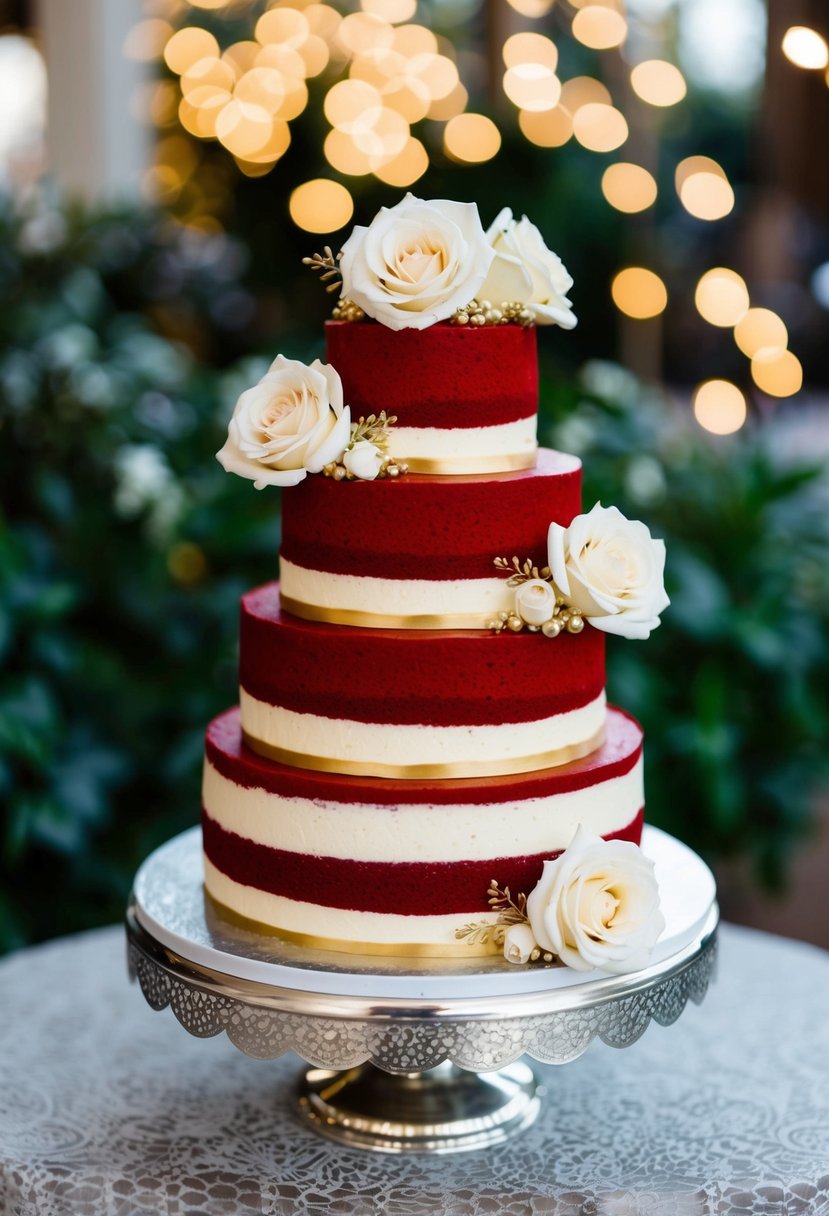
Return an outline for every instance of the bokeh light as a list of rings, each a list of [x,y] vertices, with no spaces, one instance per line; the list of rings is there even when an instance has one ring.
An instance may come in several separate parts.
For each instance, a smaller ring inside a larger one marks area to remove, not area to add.
[[[572,35],[586,47],[596,50],[610,49],[622,45],[627,35],[627,22],[622,13],[607,5],[590,3],[592,4],[577,11],[572,21]]]
[[[573,116],[573,126],[575,138],[583,147],[596,152],[610,152],[621,146],[628,139],[628,128],[626,120],[620,111],[611,105],[600,103],[589,103],[579,107]]]
[[[564,146],[573,135],[573,122],[569,111],[560,105],[552,110],[539,112],[522,111],[519,115],[519,125],[522,132],[529,141],[538,146],[547,148]]]
[[[667,304],[667,290],[663,281],[655,272],[642,267],[628,267],[619,272],[612,281],[611,292],[614,303],[621,312],[634,319],[646,319],[654,317],[663,312]]]
[[[702,220],[713,221],[723,218],[733,210],[735,200],[733,190],[721,166],[711,158],[700,156],[693,156],[685,159],[677,166],[675,174],[676,190],[685,209],[694,217]]]
[[[796,66],[809,70],[823,70],[829,63],[829,47],[822,35],[812,28],[803,26],[791,26],[786,32],[782,40],[782,50],[786,57]]]
[[[490,160],[497,154],[501,145],[501,136],[494,122],[482,114],[466,112],[455,117],[448,122],[444,131],[444,149],[451,158],[461,162],[478,163]]]
[[[773,347],[763,347],[753,356],[751,362],[751,375],[758,388],[768,395],[781,398],[794,395],[801,389],[803,380],[802,366],[796,356],[786,349]]]
[[[424,174],[429,166],[428,153],[420,140],[410,136],[405,146],[399,154],[382,166],[374,170],[376,178],[393,187],[404,188],[410,186]]]
[[[651,173],[641,166],[628,162],[619,162],[608,167],[602,177],[602,190],[606,199],[614,208],[625,213],[635,213],[645,210],[655,202],[657,195],[657,184]]]
[[[519,108],[532,112],[541,112],[552,110],[559,101],[561,94],[561,82],[549,67],[540,63],[520,63],[513,67],[508,68],[503,77],[503,86],[505,94]]]
[[[219,45],[213,34],[199,27],[185,27],[173,34],[164,48],[164,61],[171,71],[178,75],[182,75],[198,61],[205,58],[212,59],[219,57]]]
[[[674,65],[666,61],[654,59],[642,62],[632,69],[630,76],[632,88],[640,99],[651,105],[659,107],[667,107],[675,105],[686,96],[687,86],[681,71]]]
[[[697,284],[695,292],[695,305],[702,318],[714,326],[723,327],[734,327],[748,311],[749,307],[749,293],[745,282],[742,277],[733,270],[723,267],[715,267],[702,275]]]
[[[546,36],[531,32],[521,32],[507,38],[503,46],[502,55],[506,67],[514,67],[524,63],[535,63],[547,65],[554,73],[558,64],[558,51],[556,45]]]
[[[582,106],[590,104],[601,104],[610,106],[612,101],[610,92],[604,84],[592,77],[586,76],[580,76],[564,81],[562,85],[561,103],[573,116]]]
[[[334,232],[345,226],[353,216],[354,205],[351,195],[344,185],[329,179],[318,178],[304,183],[293,190],[289,200],[289,209],[292,220],[300,228],[306,231],[320,234]]]
[[[408,21],[414,16],[417,6],[417,0],[360,0],[360,6],[362,10],[391,24],[396,24]]]
[[[750,359],[763,348],[776,348],[785,349],[788,344],[788,334],[785,322],[773,311],[766,308],[750,308],[735,325],[734,338],[739,348]]]
[[[747,415],[747,408],[745,396],[735,384],[721,379],[711,379],[700,384],[695,391],[693,398],[693,411],[698,424],[713,434],[724,435],[736,432],[744,425]]]
[[[508,0],[510,7],[523,16],[532,19],[538,19],[546,15],[552,8],[556,0]]]
[[[149,62],[163,57],[165,47],[173,34],[173,26],[161,17],[151,17],[136,23],[129,32],[124,42],[123,53],[129,59]]]

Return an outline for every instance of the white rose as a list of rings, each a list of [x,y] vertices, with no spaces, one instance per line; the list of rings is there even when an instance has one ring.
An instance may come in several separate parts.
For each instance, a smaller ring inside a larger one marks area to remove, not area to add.
[[[359,440],[343,454],[342,462],[346,469],[353,477],[365,480],[374,480],[379,474],[384,458],[382,451],[373,443],[367,440]]]
[[[253,480],[256,488],[261,489],[266,485],[292,486],[304,479],[307,472],[319,472],[327,463],[340,457],[349,440],[351,429],[350,409],[344,406],[341,380],[335,369],[316,360],[309,366],[279,355],[259,383],[240,395],[228,427],[228,439],[216,457],[226,470]]]
[[[506,961],[515,964],[524,964],[528,961],[532,952],[537,946],[532,930],[528,924],[524,923],[511,925],[505,930],[503,952]]]
[[[630,638],[646,638],[660,623],[659,615],[670,603],[664,588],[665,547],[663,541],[652,538],[647,527],[639,521],[629,521],[616,507],[604,508],[597,503],[589,513],[577,516],[566,530],[554,522],[548,530],[548,561],[556,587],[572,606],[580,610],[593,626],[606,632]]]
[[[577,970],[601,969],[618,975],[645,967],[665,924],[659,905],[659,896],[652,863],[633,842],[603,840],[580,826],[567,849],[557,859],[545,862],[541,880],[527,898],[527,911],[532,931],[540,947],[557,955],[563,963]]]
[[[538,228],[525,217],[515,222],[511,209],[504,207],[486,233],[495,255],[479,296],[496,303],[518,300],[529,308],[538,324],[557,324],[566,329],[571,329],[578,323],[566,294],[574,283],[559,257],[547,248]]]
[[[483,230],[475,204],[441,200],[423,201],[409,194],[393,208],[382,208],[369,227],[355,227],[343,248],[340,266],[343,281],[342,296],[355,302],[370,317],[395,330],[407,328],[421,329],[446,319],[476,296],[494,255]]]
[[[553,618],[556,602],[556,596],[554,588],[547,582],[540,579],[532,579],[520,585],[516,590],[515,597],[515,612],[526,624],[541,626]]]

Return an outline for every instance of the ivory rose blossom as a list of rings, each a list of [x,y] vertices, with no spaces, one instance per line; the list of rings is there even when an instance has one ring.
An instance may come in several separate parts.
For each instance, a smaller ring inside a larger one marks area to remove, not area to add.
[[[652,862],[631,841],[605,841],[580,826],[567,849],[555,860],[545,861],[541,880],[527,898],[527,912],[532,933],[541,949],[554,953],[566,966],[584,971],[596,968],[619,975],[644,968],[666,923],[659,908],[659,895]]]
[[[382,208],[368,227],[356,226],[343,247],[340,263],[343,284],[341,297],[351,299],[370,317],[395,330],[407,328],[422,329],[446,319],[477,295],[494,255],[483,230],[475,204],[441,200],[420,200],[410,193],[393,208]]]
[[[578,323],[566,294],[574,283],[559,257],[547,248],[538,228],[524,216],[519,222],[514,219],[510,208],[503,208],[485,234],[495,254],[479,296],[495,303],[517,300],[530,309],[537,324],[557,324],[565,329],[571,329]]]
[[[529,961],[531,955],[537,944],[530,926],[524,923],[517,923],[509,926],[505,929],[503,951],[505,960],[514,964],[523,964]]]
[[[515,612],[526,624],[540,626],[553,618],[556,602],[555,591],[548,582],[540,579],[531,579],[521,584],[516,590],[515,597]]]
[[[553,522],[548,530],[548,561],[554,583],[562,595],[598,629],[628,638],[646,638],[660,623],[659,615],[670,603],[664,588],[665,547],[663,540],[653,539],[644,523],[628,520],[616,507],[604,508],[598,502],[589,513],[577,516],[566,529]]]
[[[359,440],[346,450],[342,458],[342,463],[346,469],[353,477],[365,480],[375,480],[379,473],[383,462],[383,453],[375,444],[367,440]]]
[[[216,457],[225,469],[252,480],[257,490],[269,485],[291,486],[301,482],[308,472],[320,472],[327,463],[340,457],[351,435],[350,409],[343,406],[343,386],[335,369],[316,360],[310,365],[278,355],[258,384],[242,393],[238,400],[229,424],[227,441]]]

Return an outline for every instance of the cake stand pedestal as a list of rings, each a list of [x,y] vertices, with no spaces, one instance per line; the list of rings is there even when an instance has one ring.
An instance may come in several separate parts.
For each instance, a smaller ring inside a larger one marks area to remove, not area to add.
[[[534,1122],[544,1092],[522,1054],[556,1065],[577,1058],[596,1037],[617,1048],[634,1044],[652,1020],[666,1026],[678,1019],[689,999],[699,1004],[707,991],[715,959],[718,916],[713,878],[704,863],[684,845],[656,829],[646,827],[642,847],[655,863],[666,927],[648,968],[625,976],[575,972],[564,967],[510,966],[498,957],[455,959],[393,958],[315,951],[237,928],[220,919],[203,891],[199,829],[181,834],[150,856],[138,873],[127,914],[129,970],[156,1011],[170,1006],[183,1027],[198,1038],[225,1033],[243,1053],[267,1060],[292,1049],[312,1066],[300,1080],[297,1096],[298,1115],[321,1134],[345,1144],[376,1151],[443,1153],[477,1149],[503,1141]]]

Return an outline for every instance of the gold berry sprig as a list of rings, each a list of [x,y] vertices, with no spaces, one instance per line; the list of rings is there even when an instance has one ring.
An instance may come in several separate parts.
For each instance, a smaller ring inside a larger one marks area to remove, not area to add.
[[[342,280],[339,261],[343,254],[339,253],[335,256],[330,246],[324,246],[322,254],[316,253],[302,258],[302,264],[316,272],[320,272],[320,280],[326,284],[326,292],[333,292],[341,288]]]
[[[583,632],[585,622],[581,610],[571,606],[561,595],[557,594],[551,618],[542,625],[527,624],[517,611],[502,611],[494,618],[487,622],[487,627],[497,633],[507,631],[517,633],[525,629],[529,632],[541,632],[545,637],[554,638],[564,631],[574,635]],[[531,580],[539,580],[547,582],[554,588],[551,571],[548,566],[539,567],[527,559],[522,563],[516,555],[511,560],[501,557],[494,558],[494,565],[501,573],[512,571],[506,585],[513,588]]]
[[[388,445],[390,430],[397,421],[397,417],[383,410],[377,415],[362,416],[352,425],[347,451],[360,441],[370,442],[384,453]],[[408,472],[408,465],[386,455],[377,474],[378,478],[389,478],[394,479]],[[341,457],[338,461],[331,461],[323,467],[322,474],[335,480],[356,480],[355,475],[348,470]]]
[[[475,327],[515,324],[526,326],[534,324],[534,315],[521,301],[507,301],[494,304],[490,301],[473,299],[468,305],[458,308],[450,319],[450,323],[462,326],[471,325]]]
[[[514,924],[530,924],[526,909],[527,899],[522,892],[513,900],[508,886],[501,889],[496,880],[492,880],[487,892],[489,907],[499,915],[496,922],[471,922],[455,930],[455,939],[465,941],[471,945],[491,945],[499,949],[503,948],[506,929]],[[556,959],[554,955],[536,946],[530,954],[528,961],[550,963]]]

